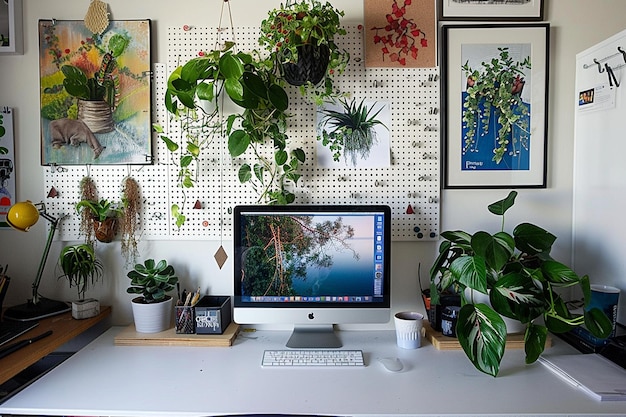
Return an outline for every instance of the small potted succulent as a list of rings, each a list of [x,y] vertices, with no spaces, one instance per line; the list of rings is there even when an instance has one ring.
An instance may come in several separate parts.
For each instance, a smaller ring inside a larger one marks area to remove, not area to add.
[[[64,247],[59,256],[59,264],[64,274],[59,277],[67,279],[70,287],[76,287],[78,294],[78,299],[72,302],[72,317],[76,319],[83,319],[96,316],[100,311],[100,305],[98,300],[92,298],[86,299],[85,294],[91,284],[92,286],[103,277],[103,266],[97,257],[93,246],[87,243],[69,245]]]
[[[521,223],[514,228],[511,234],[504,230],[504,213],[514,205],[517,192],[512,190],[507,197],[489,205],[487,210],[502,217],[502,229],[494,234],[482,230],[472,234],[460,230],[443,232],[438,257],[431,269],[431,307],[439,302],[439,297],[446,291],[459,294],[462,306],[457,317],[455,334],[467,356],[478,370],[496,377],[505,350],[507,330],[503,317],[507,317],[522,323],[525,327],[524,336],[526,363],[534,363],[544,350],[548,332],[564,333],[582,324],[598,338],[607,338],[614,327],[608,318],[599,308],[585,309],[583,314],[570,310],[557,290],[568,287],[578,287],[584,296],[585,308],[589,305],[591,294],[589,276],[580,277],[569,267],[551,257],[550,252],[556,236],[542,228],[530,223]],[[488,295],[488,303],[479,300],[477,295]]]
[[[171,313],[173,309],[173,298],[167,293],[175,289],[178,282],[178,278],[172,265],[168,265],[167,260],[161,260],[157,263],[152,259],[146,259],[143,264],[139,263],[132,270],[127,273],[127,277],[132,281],[127,289],[127,293],[140,295],[132,299],[132,308],[136,331],[142,333],[155,333],[168,329],[171,323]]]
[[[333,76],[341,74],[349,61],[349,54],[335,43],[335,35],[346,35],[345,29],[341,27],[340,19],[345,13],[335,8],[329,3],[316,0],[307,0],[293,1],[289,0],[278,8],[271,10],[261,24],[261,35],[258,42],[270,52],[270,58],[280,70],[282,78],[292,85],[300,86],[303,94],[312,97],[319,104],[327,97],[333,97]]]

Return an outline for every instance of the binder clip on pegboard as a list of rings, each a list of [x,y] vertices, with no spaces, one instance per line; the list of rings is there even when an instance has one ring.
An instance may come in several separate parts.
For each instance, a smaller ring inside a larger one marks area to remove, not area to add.
[[[95,34],[101,35],[105,31],[109,25],[108,11],[108,4],[99,0],[92,0],[89,7],[84,19],[85,27]]]

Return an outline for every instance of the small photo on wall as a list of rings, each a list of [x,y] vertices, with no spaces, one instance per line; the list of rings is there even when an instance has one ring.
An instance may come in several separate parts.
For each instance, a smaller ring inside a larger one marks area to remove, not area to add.
[[[7,107],[1,107],[0,110],[0,229],[11,229],[5,219],[9,209],[16,201],[15,170],[14,164],[15,156],[13,126],[13,112],[11,108]]]
[[[352,98],[340,100],[336,103],[319,106],[316,114],[317,138],[317,165],[321,168],[370,168],[391,167],[391,107],[389,101],[378,101]]]
[[[364,0],[364,9],[365,23],[364,28],[365,58],[365,67],[427,68],[436,66],[436,13],[435,0]]]
[[[82,21],[40,20],[39,25],[39,39],[41,119],[41,165],[120,164],[147,164],[152,162],[151,129],[151,87],[150,20],[111,21],[107,29],[100,35],[91,33]]]

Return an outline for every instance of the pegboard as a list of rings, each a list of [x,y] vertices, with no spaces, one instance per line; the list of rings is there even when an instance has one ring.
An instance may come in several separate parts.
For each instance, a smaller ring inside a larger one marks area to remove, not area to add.
[[[301,147],[308,158],[300,168],[302,177],[293,191],[296,195],[296,204],[388,204],[393,211],[392,238],[398,241],[435,240],[439,232],[440,166],[439,68],[365,68],[361,26],[347,26],[347,34],[336,41],[352,55],[344,75],[335,78],[335,86],[355,98],[389,102],[391,109],[391,166],[378,168],[321,168],[316,165],[316,151],[315,106],[302,98],[296,87],[287,87],[290,102],[288,131],[290,148]],[[143,239],[230,239],[232,235],[231,209],[237,204],[255,204],[258,198],[248,184],[241,184],[237,177],[238,167],[250,161],[245,154],[233,160],[227,153],[227,137],[216,138],[204,152],[195,187],[183,190],[176,185],[176,168],[163,142],[155,137],[155,165],[145,166],[50,167],[45,175],[46,190],[55,189],[58,195],[46,199],[48,211],[57,215],[66,215],[60,226],[59,237],[66,240],[78,239],[79,217],[73,208],[79,197],[79,182],[88,171],[96,183],[100,197],[120,201],[124,177],[130,175],[139,183],[144,201],[142,212]],[[169,27],[167,63],[154,65],[154,121],[165,127],[169,134],[176,137],[176,122],[171,123],[167,112],[162,104],[168,76],[177,66],[205,51],[213,49],[218,41],[217,28],[189,27]],[[237,27],[227,33],[235,37],[239,50],[248,51],[258,48],[258,27]],[[187,220],[179,230],[169,215],[169,206],[184,203]]]

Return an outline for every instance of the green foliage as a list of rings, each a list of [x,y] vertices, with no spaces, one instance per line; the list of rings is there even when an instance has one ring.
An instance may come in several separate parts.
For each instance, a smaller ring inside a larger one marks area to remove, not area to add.
[[[507,48],[498,48],[500,58],[494,58],[488,62],[481,62],[481,70],[471,68],[467,62],[461,67],[467,78],[467,94],[463,107],[463,122],[467,129],[464,144],[465,151],[474,146],[477,140],[476,135],[482,136],[498,125],[497,144],[493,150],[493,161],[499,163],[506,153],[519,146],[530,137],[529,126],[521,120],[529,113],[528,105],[521,100],[521,89],[524,85],[523,70],[531,68],[530,57],[526,57],[523,61],[514,61]],[[513,137],[513,126],[518,126],[523,133],[518,137]],[[492,115],[492,108],[496,110]]]
[[[166,107],[173,119],[179,122],[181,137],[177,139],[166,133],[160,125],[154,125],[153,129],[158,133],[170,152],[177,157],[178,173],[178,185],[184,189],[194,187],[197,181],[197,165],[208,147],[216,137],[220,137],[225,133],[228,137],[228,152],[234,158],[248,153],[253,155],[257,162],[253,167],[245,163],[241,165],[238,177],[242,183],[249,183],[259,196],[259,201],[270,204],[286,204],[295,201],[295,196],[288,187],[297,183],[301,175],[297,173],[300,163],[305,162],[305,154],[301,149],[287,150],[288,137],[285,133],[288,103],[288,97],[280,82],[261,60],[252,55],[234,51],[234,44],[230,43],[223,50],[213,51],[192,59],[172,72],[169,78],[165,98]],[[240,112],[229,115],[224,124],[220,108],[222,97],[227,97],[241,108]],[[176,222],[179,227],[185,222],[182,206],[176,205]],[[274,151],[272,157],[268,157],[265,151],[268,147]]]
[[[459,315],[456,330],[457,337],[467,356],[477,369],[493,376],[497,375],[506,344],[506,327],[501,316],[514,319],[526,325],[526,331],[524,336],[526,363],[534,363],[544,350],[547,332],[563,333],[583,324],[598,338],[607,338],[612,329],[612,323],[601,310],[595,308],[580,314],[572,313],[558,293],[559,288],[577,286],[582,290],[587,304],[590,296],[590,285],[588,276],[580,277],[569,267],[553,259],[549,254],[556,239],[554,235],[540,227],[529,223],[521,223],[513,229],[512,235],[504,231],[504,215],[514,204],[517,192],[512,190],[507,197],[488,206],[489,212],[503,217],[502,230],[494,234],[482,231],[472,234],[462,231],[447,231],[440,234],[444,238],[439,249],[439,254],[430,271],[431,283],[431,302],[437,303],[439,294],[450,290],[460,293],[463,305]],[[491,307],[484,304],[475,304],[472,299],[466,299],[465,288],[489,295]]]
[[[70,287],[76,286],[79,299],[84,299],[85,293],[90,285],[94,285],[103,275],[103,266],[97,257],[92,244],[80,244],[67,246],[62,249],[58,261],[63,273],[59,278],[65,278],[68,280]]]
[[[141,294],[145,303],[156,303],[164,301],[168,298],[167,293],[173,290],[178,282],[178,278],[175,274],[173,266],[167,264],[167,260],[162,260],[157,263],[152,259],[146,259],[143,264],[139,263],[135,265],[134,269],[128,272],[127,276],[131,281],[130,287],[127,288],[127,293],[132,294]]]
[[[106,101],[110,107],[114,107],[117,82],[111,75],[112,71],[116,67],[116,63],[115,59],[121,55],[129,44],[130,40],[124,36],[119,34],[114,34],[110,39],[108,45],[108,51],[103,56],[101,64],[97,72],[95,72],[91,78],[80,69],[72,65],[64,65],[60,68],[66,78],[63,81],[63,85],[67,93],[72,96],[81,99],[91,101]]]
[[[354,167],[357,163],[357,157],[364,158],[368,157],[371,149],[377,142],[375,126],[380,125],[387,127],[380,121],[376,119],[382,108],[372,114],[373,106],[369,108],[364,104],[365,98],[357,104],[355,98],[349,102],[345,99],[338,99],[343,111],[338,111],[329,109],[322,111],[323,115],[318,124],[318,139],[333,152],[333,159],[338,162],[343,152],[345,162],[349,159]]]
[[[119,206],[114,203],[109,201],[106,199],[101,199],[100,201],[82,200],[76,204],[77,213],[85,209],[89,210],[92,214],[94,218],[96,218],[101,222],[105,220],[110,217],[119,217],[124,214],[124,210],[123,206]]]
[[[348,52],[339,48],[334,41],[336,35],[346,35],[346,30],[340,26],[340,18],[344,16],[344,12],[333,7],[329,2],[323,3],[317,0],[287,1],[286,5],[281,3],[280,8],[272,9],[261,23],[261,34],[258,42],[270,52],[269,59],[277,70],[284,63],[298,63],[298,47],[306,44],[325,45],[330,49],[330,58],[324,81],[317,86],[309,83],[300,87],[303,95],[310,98],[319,105],[324,101],[332,101],[338,96],[333,90],[333,77],[343,73],[350,59]]]

